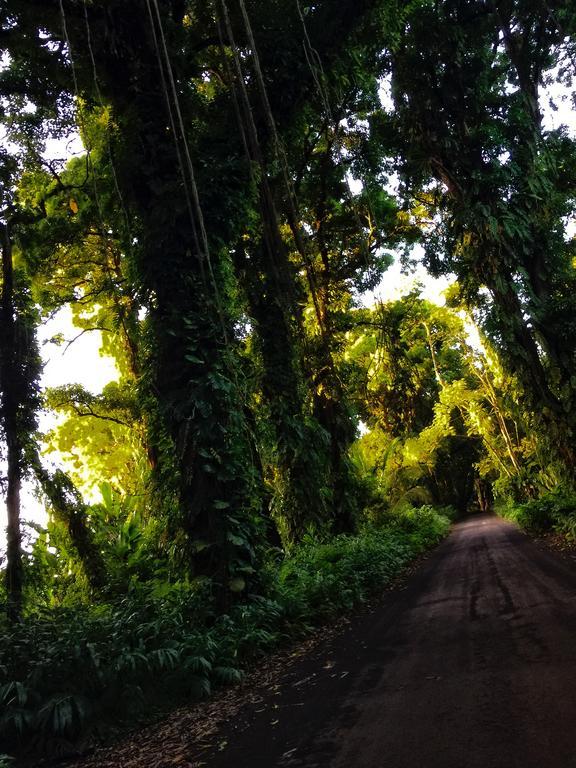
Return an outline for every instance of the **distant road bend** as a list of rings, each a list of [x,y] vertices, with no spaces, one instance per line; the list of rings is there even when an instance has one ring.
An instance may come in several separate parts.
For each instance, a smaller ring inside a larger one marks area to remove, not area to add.
[[[225,735],[227,746],[205,763],[213,768],[576,768],[576,566],[569,559],[541,549],[512,526],[492,516],[476,516],[460,523],[402,590],[390,593],[373,613],[356,619],[344,633],[320,646],[312,656],[294,662],[283,677],[278,691],[265,694],[261,705],[243,713]]]

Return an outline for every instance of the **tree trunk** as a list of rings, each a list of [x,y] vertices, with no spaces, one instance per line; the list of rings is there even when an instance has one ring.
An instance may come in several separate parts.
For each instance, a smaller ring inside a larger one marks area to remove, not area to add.
[[[6,445],[7,471],[7,490],[6,495],[7,517],[7,561],[5,575],[7,595],[7,614],[10,620],[16,621],[20,618],[22,610],[23,572],[20,519],[20,493],[21,489],[23,448],[18,429],[18,394],[16,384],[16,330],[14,298],[13,262],[9,229],[7,225],[0,225],[2,237],[2,275],[1,312],[2,326],[0,330],[0,386],[1,406],[0,410],[1,424]]]
[[[20,522],[20,506],[21,472],[18,446],[8,439],[7,443],[8,465],[6,502],[8,523],[7,528],[7,562],[5,574],[7,597],[7,615],[11,621],[18,621],[22,613],[23,593],[23,571]]]
[[[79,492],[70,478],[59,469],[52,475],[42,467],[39,457],[36,455],[32,463],[34,472],[39,483],[51,506],[55,519],[67,526],[68,532],[82,564],[83,569],[92,590],[96,592],[102,592],[108,585],[107,573],[103,558],[95,543],[93,534],[88,523],[86,506]]]

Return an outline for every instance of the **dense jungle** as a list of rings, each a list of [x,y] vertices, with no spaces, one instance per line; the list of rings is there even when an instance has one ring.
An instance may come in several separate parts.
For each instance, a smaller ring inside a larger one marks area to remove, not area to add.
[[[447,535],[453,523],[471,512],[495,512],[536,536],[549,535],[569,546],[576,538],[576,123],[559,118],[575,109],[576,8],[565,0],[0,0],[0,491],[5,503],[5,540],[0,541],[0,765],[75,756],[143,722],[241,681],[261,659],[364,603]],[[87,377],[110,357],[116,374],[101,388],[86,386],[72,367],[65,385],[45,386],[42,373],[48,357],[84,343],[94,337],[103,357],[86,357]],[[405,290],[386,293],[399,271],[408,276]]]

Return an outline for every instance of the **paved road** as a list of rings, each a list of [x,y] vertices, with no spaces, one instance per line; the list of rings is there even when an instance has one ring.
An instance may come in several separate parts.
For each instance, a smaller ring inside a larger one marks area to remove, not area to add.
[[[374,612],[358,619],[342,635],[321,647],[315,657],[296,662],[286,673],[277,691],[265,694],[259,706],[246,709],[223,736],[220,750],[205,763],[214,768],[576,768],[576,563],[538,548],[512,526],[492,516],[476,516],[461,523],[402,590],[390,594]]]

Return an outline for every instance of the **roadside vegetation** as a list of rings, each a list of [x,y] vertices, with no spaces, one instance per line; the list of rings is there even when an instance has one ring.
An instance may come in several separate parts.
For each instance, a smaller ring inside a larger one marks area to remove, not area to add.
[[[4,641],[0,653],[2,717],[0,721],[0,738],[4,749],[37,754],[70,755],[109,737],[122,728],[176,706],[209,696],[214,688],[240,681],[244,671],[263,655],[307,633],[312,627],[350,610],[389,584],[416,556],[437,543],[451,526],[448,518],[429,507],[414,509],[405,505],[385,526],[368,528],[356,536],[343,534],[324,544],[309,543],[298,546],[288,558],[270,557],[263,568],[261,589],[222,613],[207,583],[173,583],[160,590],[134,587],[126,596],[95,608],[86,604],[30,612],[20,624],[1,627]]]
[[[70,754],[160,711],[210,694],[213,687],[237,681],[255,659],[367,599],[447,533],[450,518],[494,505],[531,532],[554,530],[573,539],[576,528],[576,242],[574,235],[576,156],[575,132],[557,121],[574,92],[576,13],[569,0],[338,0],[276,0],[0,0],[0,489],[6,504],[6,538],[0,557],[0,742],[14,757]],[[100,390],[78,382],[77,370],[59,387],[44,386],[41,372],[48,358],[91,336],[115,363],[116,377]],[[384,301],[390,270],[427,275]],[[436,279],[446,288],[431,300]]]
[[[508,501],[498,506],[497,510],[500,515],[515,523],[532,535],[540,536],[550,533],[559,534],[572,544],[576,541],[576,495],[561,488],[545,493],[531,501],[521,504]]]

